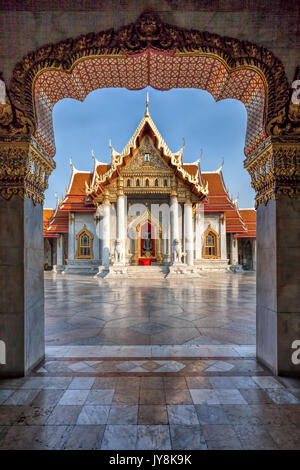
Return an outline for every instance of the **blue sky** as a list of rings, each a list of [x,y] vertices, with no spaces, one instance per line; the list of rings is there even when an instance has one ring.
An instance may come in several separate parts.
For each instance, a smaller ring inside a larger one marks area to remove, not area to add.
[[[168,91],[158,91],[149,87],[149,110],[152,118],[171,151],[175,152],[181,147],[184,137],[186,144],[183,155],[184,163],[196,161],[203,148],[202,171],[213,171],[219,168],[224,157],[223,173],[225,182],[234,198],[239,192],[239,208],[254,207],[254,192],[250,185],[250,177],[243,167],[247,114],[244,106],[241,102],[229,99],[216,102],[209,93],[196,89],[175,89]],[[71,157],[76,169],[87,171],[93,169],[92,148],[97,159],[103,162],[110,162],[109,138],[113,139],[112,144],[117,151],[121,151],[131,137],[143,116],[145,108],[146,89],[137,91],[113,88],[96,90],[89,94],[83,102],[70,99],[64,99],[56,104],[53,111],[54,130],[56,147],[56,168],[49,179],[49,188],[46,192],[45,207],[56,207],[55,192],[60,197],[64,195],[69,182],[71,170],[69,162]]]

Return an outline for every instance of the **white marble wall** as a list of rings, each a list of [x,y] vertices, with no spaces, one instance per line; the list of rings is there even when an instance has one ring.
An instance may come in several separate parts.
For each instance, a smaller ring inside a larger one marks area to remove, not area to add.
[[[69,226],[68,249],[68,259],[73,260],[75,259],[76,251],[76,235],[83,229],[85,224],[88,231],[92,233],[94,238],[93,241],[93,259],[98,260],[100,259],[100,247],[99,238],[97,234],[98,230],[96,228],[96,222],[94,219],[94,213],[77,213],[79,212],[73,214],[73,221],[69,218]]]

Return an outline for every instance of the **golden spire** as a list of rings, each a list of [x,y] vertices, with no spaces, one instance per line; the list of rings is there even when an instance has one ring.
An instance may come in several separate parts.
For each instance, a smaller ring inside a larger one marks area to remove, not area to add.
[[[145,113],[145,117],[149,117],[149,94],[147,89],[146,96],[146,106]]]
[[[220,173],[222,171],[224,164],[224,157],[223,157],[221,166],[220,166],[216,172],[216,173]]]

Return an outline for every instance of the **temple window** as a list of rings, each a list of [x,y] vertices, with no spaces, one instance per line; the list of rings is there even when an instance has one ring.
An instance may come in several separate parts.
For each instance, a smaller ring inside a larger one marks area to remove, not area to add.
[[[130,187],[131,183],[129,178],[127,181],[127,187]]]
[[[155,182],[155,187],[158,187],[158,179],[156,179]]]
[[[168,186],[168,182],[166,178],[164,181],[164,187],[167,187]]]
[[[93,257],[93,252],[92,248],[93,242],[93,235],[87,230],[85,224],[83,228],[76,236],[77,244],[76,259],[92,259]]]
[[[218,241],[219,236],[210,226],[207,231],[204,233],[204,237],[203,252],[202,251],[203,258],[219,258]]]
[[[150,153],[145,153],[144,156],[144,164],[146,162],[150,162]]]
[[[149,187],[149,179],[146,179],[146,187]]]
[[[136,181],[136,186],[139,187],[140,186],[140,182],[138,178]]]

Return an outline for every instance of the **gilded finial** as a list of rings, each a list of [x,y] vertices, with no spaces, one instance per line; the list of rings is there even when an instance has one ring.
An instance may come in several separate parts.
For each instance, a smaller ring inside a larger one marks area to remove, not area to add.
[[[94,150],[92,149],[91,151],[91,155],[94,160],[96,159],[94,158],[96,158],[94,154]]]
[[[71,168],[73,168],[73,165],[72,158],[70,158],[69,163]]]
[[[145,117],[149,117],[149,94],[147,89],[146,96],[146,106],[145,113]]]
[[[218,168],[217,173],[220,173],[222,171],[224,164],[224,157],[223,157],[221,166]]]
[[[203,157],[203,150],[201,147],[201,151],[199,159],[200,161]]]

